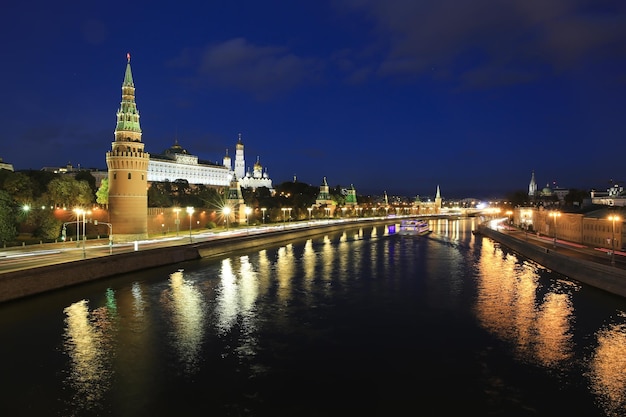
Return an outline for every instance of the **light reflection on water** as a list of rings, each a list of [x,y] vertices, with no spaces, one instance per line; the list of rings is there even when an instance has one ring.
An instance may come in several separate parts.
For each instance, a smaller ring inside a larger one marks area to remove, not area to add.
[[[591,388],[599,397],[599,401],[608,416],[615,417],[622,417],[626,408],[626,325],[624,321],[625,316],[623,312],[619,317],[621,323],[609,325],[597,332],[597,347],[591,359],[589,375]]]
[[[100,307],[90,314],[87,300],[81,300],[65,308],[65,340],[64,349],[70,359],[70,368],[66,382],[74,391],[74,395],[69,403],[67,412],[71,415],[79,415],[85,410],[99,409],[102,405],[101,401],[108,390],[112,374],[110,366],[110,341],[108,333],[111,329],[109,318],[105,307]]]
[[[532,362],[563,371],[572,355],[572,331],[573,309],[570,294],[550,292],[546,294],[543,300],[538,298],[540,287],[536,266],[528,262],[521,261],[515,256],[510,254],[506,255],[496,249],[492,241],[486,239],[482,240],[482,252],[478,265],[478,291],[476,303],[476,315],[482,325],[501,339],[511,343],[516,353],[523,360]]]
[[[193,283],[185,279],[183,271],[179,270],[170,275],[170,289],[164,293],[162,298],[168,310],[174,336],[167,341],[172,342],[182,364],[182,368],[187,374],[196,372],[200,364],[202,344],[205,333],[205,303],[202,295]]]
[[[399,236],[389,236],[387,228],[374,229],[368,228],[258,251],[245,256],[226,258],[202,272],[179,270],[171,274],[155,299],[146,284],[135,282],[115,291],[107,289],[98,306],[94,300],[74,303],[65,308],[64,351],[71,360],[66,383],[74,394],[69,402],[75,414],[101,408],[116,377],[127,376],[121,366],[148,351],[152,343],[170,344],[183,375],[191,376],[210,371],[231,355],[239,360],[237,371],[249,377],[271,373],[272,365],[254,359],[271,349],[266,333],[306,332],[306,339],[324,345],[316,339],[333,333],[308,322],[295,322],[296,306],[306,311],[339,304],[337,296],[347,297],[363,279],[381,280],[372,286],[389,297],[406,290],[406,282],[422,283],[420,291],[430,293],[433,299],[423,299],[422,308],[455,309],[472,291],[472,312],[480,327],[511,347],[511,353],[518,361],[551,371],[559,378],[571,377],[582,367],[590,389],[609,417],[624,417],[626,404],[626,317],[621,313],[594,334],[577,336],[575,298],[580,289],[578,285],[563,281],[542,279],[542,270],[536,265],[505,251],[488,239],[475,240],[471,235],[475,221],[435,221],[431,237],[401,240]],[[406,258],[420,263],[427,275],[404,272]],[[159,352],[151,351],[150,361],[134,370],[157,366],[164,361]],[[588,352],[588,364],[580,355],[581,348]],[[310,322],[326,313],[307,315]],[[216,359],[209,355],[216,350],[222,356]],[[134,383],[148,385],[140,378],[134,378]],[[279,347],[289,344],[281,339]],[[97,307],[89,311],[90,302]]]

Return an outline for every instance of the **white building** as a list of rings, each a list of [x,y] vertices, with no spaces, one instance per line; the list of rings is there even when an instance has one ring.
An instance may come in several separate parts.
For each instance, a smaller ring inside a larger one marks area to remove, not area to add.
[[[196,156],[191,154],[176,142],[172,147],[159,154],[151,153],[148,168],[148,182],[173,182],[177,180],[185,180],[190,184],[202,184],[210,186],[229,187],[233,178],[237,178],[241,188],[251,188],[266,187],[272,191],[272,181],[266,171],[264,172],[258,157],[251,174],[249,168],[246,174],[245,166],[244,147],[241,138],[241,134],[239,134],[236,150],[234,169],[231,165],[231,160],[227,149],[221,165],[201,160]]]

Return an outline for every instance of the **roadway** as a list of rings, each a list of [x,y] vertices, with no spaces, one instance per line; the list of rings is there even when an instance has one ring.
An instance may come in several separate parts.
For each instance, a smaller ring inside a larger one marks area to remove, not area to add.
[[[554,251],[566,256],[611,266],[611,250],[606,248],[596,247],[591,247],[576,243],[543,235],[532,233],[505,224],[507,219],[498,219],[496,220],[487,222],[485,226],[520,240],[542,247],[548,251]],[[626,270],[626,252],[617,249],[613,258],[614,263],[614,267]]]

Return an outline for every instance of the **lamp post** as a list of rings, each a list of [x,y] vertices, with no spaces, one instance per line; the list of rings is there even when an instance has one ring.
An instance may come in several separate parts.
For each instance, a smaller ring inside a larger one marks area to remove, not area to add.
[[[285,208],[281,208],[283,215],[283,229],[285,229],[285,213],[287,209]]]
[[[307,210],[308,210],[309,218],[309,223],[311,220],[312,207],[308,207]]]
[[[229,206],[225,206],[224,208],[223,206],[222,212],[226,219],[226,226],[227,232],[229,229],[229,217],[231,212],[231,208]]]
[[[561,217],[561,213],[557,211],[554,211],[549,213],[549,216],[553,217],[554,221],[554,247],[556,250],[557,234],[557,221],[556,223],[557,217]]]
[[[194,212],[194,208],[192,207],[188,207],[187,206],[186,211],[189,215],[189,232],[190,242],[192,242],[192,216]]]
[[[249,232],[249,215],[251,212],[252,211],[250,207],[246,206],[245,208],[246,220],[246,234],[250,233]]]
[[[267,208],[261,208],[263,218],[262,222],[263,220],[263,224],[265,224],[265,215]]]
[[[615,265],[615,258],[614,254],[615,250],[615,222],[620,220],[620,217],[616,215],[609,215],[608,220],[612,221],[612,228],[611,249],[611,265]]]
[[[180,222],[179,217],[180,208],[175,208],[173,209],[176,214],[175,224],[176,226],[176,236],[179,236],[179,226]]]
[[[86,235],[86,215],[89,212],[83,209],[78,208],[74,210],[77,214],[77,246],[80,246],[80,230],[79,232],[80,217],[82,214],[83,234],[82,240],[83,252],[83,258],[86,258],[86,249],[85,245]],[[90,211],[89,214],[91,213]]]

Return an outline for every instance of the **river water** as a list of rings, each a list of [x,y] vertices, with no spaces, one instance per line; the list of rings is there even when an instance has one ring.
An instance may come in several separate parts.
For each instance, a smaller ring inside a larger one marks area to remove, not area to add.
[[[626,300],[579,284],[521,258],[488,239],[471,235],[477,219],[431,221],[433,233],[425,237],[398,236],[391,227],[361,227],[215,260],[202,260],[135,273],[10,303],[0,305],[1,359],[0,416],[435,416],[460,415],[499,416],[626,416]]]

